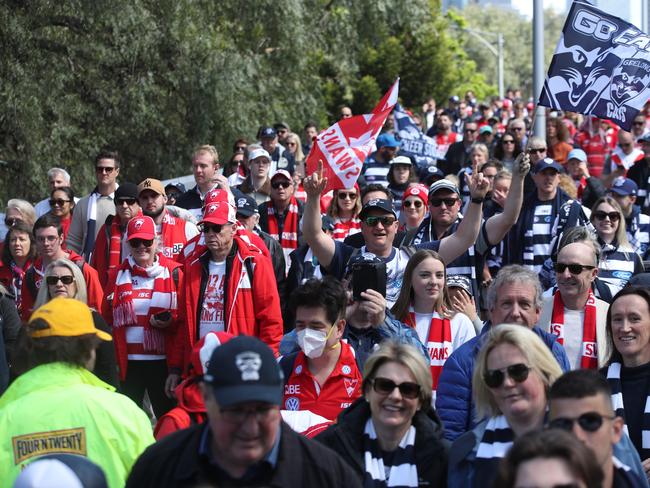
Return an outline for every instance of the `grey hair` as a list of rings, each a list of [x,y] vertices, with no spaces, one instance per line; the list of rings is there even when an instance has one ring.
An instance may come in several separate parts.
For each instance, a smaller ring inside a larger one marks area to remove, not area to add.
[[[48,170],[47,175],[48,179],[50,179],[51,178],[57,174],[61,174],[68,183],[70,183],[71,178],[69,173],[65,170],[61,168],[60,168],[55,167]]]
[[[540,309],[542,302],[542,295],[543,291],[537,273],[523,266],[516,264],[504,266],[499,272],[490,285],[487,291],[487,310],[494,310],[497,300],[498,293],[501,287],[507,284],[518,283],[532,285],[535,289],[535,298],[534,305],[536,309]]]
[[[595,264],[598,268],[601,256],[601,247],[598,242],[595,233],[590,230],[585,226],[577,226],[569,229],[562,235],[558,249],[558,254],[561,249],[570,244],[580,242],[591,246],[594,252],[595,258]]]
[[[546,142],[543,138],[535,136],[534,136],[530,138],[529,146],[537,145],[540,146],[547,148],[547,146]]]

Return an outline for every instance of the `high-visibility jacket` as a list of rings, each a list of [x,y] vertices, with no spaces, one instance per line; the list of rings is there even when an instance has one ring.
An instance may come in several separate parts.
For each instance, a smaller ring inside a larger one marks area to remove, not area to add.
[[[111,488],[123,487],[133,464],[145,448],[154,442],[151,424],[145,413],[127,397],[114,392],[114,388],[103,382],[86,369],[60,362],[41,365],[18,377],[0,398],[0,476],[2,486],[12,486],[14,480],[26,465],[41,455],[56,453],[84,455],[103,469]]]

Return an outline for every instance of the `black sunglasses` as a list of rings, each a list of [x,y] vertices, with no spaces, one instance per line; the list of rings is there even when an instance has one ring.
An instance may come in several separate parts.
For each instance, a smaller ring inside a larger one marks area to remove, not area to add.
[[[131,247],[135,248],[139,248],[143,245],[148,248],[152,246],[153,244],[153,239],[143,239],[135,238],[128,241]]]
[[[577,422],[581,429],[587,432],[595,432],[599,430],[603,423],[604,419],[612,420],[616,417],[602,415],[596,412],[587,412],[576,418],[568,418],[562,417],[554,419],[549,422],[549,427],[561,429],[567,431],[572,431],[574,422]]]
[[[505,144],[514,144],[515,141],[513,140],[509,140],[511,139],[505,140],[506,139],[502,140],[502,143]]]
[[[286,189],[287,188],[292,185],[292,183],[287,181],[282,181],[280,182],[273,182],[271,185],[273,189],[278,189],[281,187]]]
[[[98,167],[100,166],[96,167],[96,172],[99,173],[103,173],[110,174],[116,169],[113,167]]]
[[[338,194],[338,198],[343,200],[347,199],[354,200],[357,198],[357,194],[354,192],[339,192]]]
[[[219,234],[224,226],[222,224],[218,224],[204,223],[203,226],[203,232],[206,233],[211,232]]]
[[[117,200],[118,205],[125,203],[130,206],[131,205],[133,205],[138,202],[136,198],[121,198]]]
[[[404,200],[404,207],[407,208],[413,206],[416,208],[420,208],[423,206],[423,202],[419,200],[410,201],[406,200],[405,202]]]
[[[58,199],[50,199],[48,202],[50,206],[64,206],[65,203],[68,203],[72,200]]]
[[[546,148],[530,148],[528,151],[529,154],[542,153],[546,151]]]
[[[386,378],[377,377],[372,380],[373,388],[376,393],[383,395],[388,395],[392,393],[396,387],[398,388],[402,397],[409,399],[413,399],[417,398],[420,392],[420,385],[412,382],[405,382],[398,384],[391,380]]]
[[[7,227],[12,227],[17,223],[22,222],[22,220],[17,218],[5,218],[4,222]]]
[[[46,277],[46,281],[47,285],[55,285],[60,281],[65,285],[69,285],[73,283],[74,281],[74,277],[70,275],[66,275],[68,276],[48,276]]]
[[[478,131],[475,129],[465,129],[464,132],[467,133],[475,133]]]
[[[620,214],[617,212],[612,212],[596,211],[591,215],[593,215],[595,219],[597,219],[601,221],[605,220],[607,217],[612,222],[617,222],[620,218]]]
[[[437,199],[431,198],[433,199],[429,199],[429,204],[434,207],[439,207],[444,203],[446,207],[451,207],[455,205],[459,200],[458,198],[447,198]]]
[[[483,378],[486,385],[490,388],[499,388],[503,383],[507,374],[514,382],[520,383],[526,380],[529,375],[530,367],[521,363],[511,365],[506,368],[501,369],[489,370],[486,371]]]
[[[578,264],[556,263],[555,262],[554,267],[555,272],[562,273],[568,268],[570,273],[574,275],[578,275],[582,273],[585,269],[590,270],[594,269],[596,266],[591,266]]]
[[[396,221],[395,217],[389,216],[370,216],[372,217],[367,217],[363,220],[365,224],[371,227],[375,227],[380,221],[384,227],[388,227],[392,225]]]

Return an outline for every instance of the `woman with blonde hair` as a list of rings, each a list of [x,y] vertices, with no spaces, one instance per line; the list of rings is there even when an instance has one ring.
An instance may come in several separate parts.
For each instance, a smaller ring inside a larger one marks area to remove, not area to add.
[[[387,341],[365,361],[362,387],[364,395],[339,415],[337,422],[315,438],[342,456],[354,470],[365,487],[402,486],[406,487],[429,486],[446,486],[447,454],[447,445],[442,439],[442,425],[431,405],[432,380],[427,364],[419,351],[411,346]]]
[[[7,203],[5,214],[5,225],[10,228],[18,222],[23,222],[32,228],[36,220],[36,213],[34,208],[28,201],[20,199],[10,199]]]
[[[473,430],[465,433],[453,443],[449,457],[456,460],[449,470],[449,486],[476,486],[477,480],[484,486],[489,486],[497,471],[498,465],[516,438],[526,433],[543,427],[546,413],[547,393],[550,386],[563,372],[550,350],[536,334],[525,326],[509,324],[503,324],[491,328],[476,360],[472,381],[473,389],[472,393],[476,408],[476,418],[482,420]]]
[[[476,335],[472,322],[464,313],[453,313],[449,303],[446,286],[446,270],[444,262],[435,251],[422,249],[414,253],[409,260],[404,272],[401,290],[396,302],[391,310],[395,318],[415,329],[421,342],[426,346],[430,356],[430,368],[433,384],[433,394],[434,400],[440,374],[445,361],[453,351]]]
[[[53,261],[45,268],[43,283],[38,292],[34,306],[35,310],[56,297],[71,298],[82,302],[87,305],[87,291],[86,282],[80,267],[75,263],[67,259],[58,259]],[[114,386],[118,387],[117,368],[114,346],[111,342],[102,341],[96,351],[96,360],[93,372],[97,377]],[[91,308],[94,326],[112,336],[111,329],[99,312]]]
[[[348,189],[340,189],[334,190],[333,197],[327,210],[326,214],[334,219],[334,230],[332,234],[332,238],[341,242],[349,235],[355,234],[361,231],[361,221],[358,217],[362,207],[358,184],[352,188]]]

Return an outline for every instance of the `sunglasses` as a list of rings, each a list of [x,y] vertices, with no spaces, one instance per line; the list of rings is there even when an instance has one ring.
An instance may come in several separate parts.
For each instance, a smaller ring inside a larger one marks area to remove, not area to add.
[[[612,212],[596,211],[591,215],[593,215],[595,219],[597,219],[601,221],[605,220],[607,217],[612,222],[617,222],[620,218],[620,214],[617,212]]]
[[[546,152],[546,148],[530,148],[528,151],[529,154],[533,154]]]
[[[412,382],[405,382],[398,384],[391,380],[386,378],[378,377],[371,381],[375,392],[381,395],[390,395],[397,387],[402,397],[409,399],[416,399],[420,392],[420,385]]]
[[[153,244],[153,239],[142,239],[136,238],[128,241],[131,247],[136,248],[138,248],[144,245],[144,247],[151,247]]]
[[[525,129],[522,127],[512,127],[511,130],[518,131],[522,131]]]
[[[122,198],[117,200],[119,206],[125,203],[130,206],[135,204],[137,203],[137,199],[135,198]]]
[[[578,264],[556,263],[555,262],[554,267],[555,272],[562,274],[568,267],[570,273],[574,275],[578,275],[582,273],[585,269],[587,270],[591,270],[595,268],[595,266],[590,266]]]
[[[113,167],[97,167],[95,168],[97,173],[103,173],[110,174],[116,169]]]
[[[501,369],[489,370],[486,371],[483,378],[486,385],[490,388],[499,388],[503,383],[507,373],[507,376],[517,383],[524,382],[528,377],[531,368],[524,364],[519,363],[517,364],[511,365],[506,368]]]
[[[412,206],[419,209],[420,208],[423,206],[423,202],[419,200],[412,200],[414,201],[405,200],[403,204],[405,208],[409,208]]]
[[[338,194],[338,198],[342,200],[348,199],[353,200],[354,200],[357,198],[357,194],[354,192],[339,192]]]
[[[641,121],[635,121],[634,120],[633,125],[638,126],[646,125],[645,124],[645,122]]]
[[[273,182],[271,185],[273,189],[278,189],[281,187],[285,189],[292,185],[292,183],[287,181],[283,181],[279,182]]]
[[[223,225],[221,224],[216,224],[204,223],[203,226],[203,232],[206,233],[212,232],[217,234],[221,232]]]
[[[478,131],[475,129],[465,129],[464,132],[467,133],[475,133]]]
[[[514,144],[514,140],[502,140],[502,143],[505,144]]]
[[[66,275],[68,276],[48,276],[46,277],[46,281],[47,285],[55,285],[60,281],[65,285],[69,285],[73,283],[74,281],[74,277],[70,275]]]
[[[444,203],[446,207],[451,207],[455,205],[459,200],[460,199],[454,198],[449,198],[435,199],[431,198],[433,199],[429,199],[429,204],[434,207],[439,207]]]
[[[68,203],[72,200],[56,199],[50,199],[48,202],[50,206],[64,206],[65,203]]]
[[[577,422],[581,429],[586,432],[595,432],[599,430],[603,423],[604,419],[613,420],[615,416],[605,416],[595,412],[587,412],[576,418],[565,418],[563,417],[557,418],[549,422],[549,427],[561,429],[567,431],[572,431],[574,422]]]
[[[392,216],[381,216],[383,217],[376,216],[371,217],[367,217],[363,220],[365,224],[371,227],[375,227],[380,221],[384,227],[388,227],[392,225],[396,220],[396,218]]]
[[[6,218],[4,221],[5,225],[8,227],[12,227],[16,224],[20,222],[22,222],[22,220],[17,218]]]

